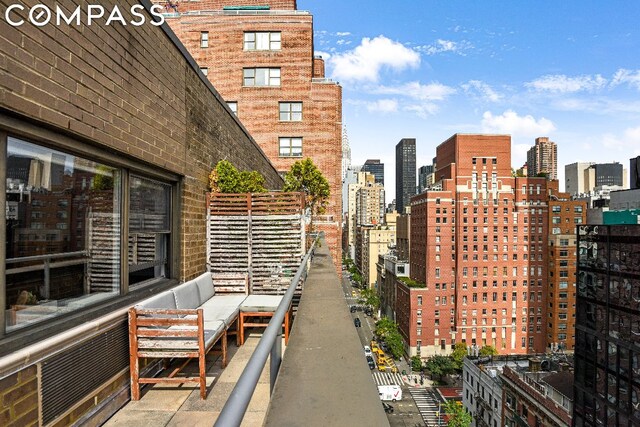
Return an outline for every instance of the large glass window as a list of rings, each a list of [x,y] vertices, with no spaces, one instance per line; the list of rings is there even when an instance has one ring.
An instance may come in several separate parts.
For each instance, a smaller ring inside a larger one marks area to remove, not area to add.
[[[298,137],[280,137],[279,140],[279,157],[302,157],[302,138]]]
[[[280,68],[243,68],[243,86],[280,86],[281,80],[281,72]]]
[[[281,50],[281,32],[244,32],[244,50]]]
[[[129,267],[129,285],[131,286],[146,280],[167,277],[168,267],[168,251],[170,230],[171,194],[171,186],[158,181],[131,175],[129,190],[130,197],[128,257]]]
[[[6,232],[5,323],[7,332],[81,308],[118,295],[120,291],[120,261],[121,175],[120,170],[105,164],[10,137],[7,141],[6,186]]]

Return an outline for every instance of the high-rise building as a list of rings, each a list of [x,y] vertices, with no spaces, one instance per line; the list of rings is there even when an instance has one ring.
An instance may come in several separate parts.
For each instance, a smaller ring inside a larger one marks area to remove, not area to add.
[[[379,159],[369,159],[365,161],[362,170],[373,174],[375,178],[375,182],[379,184],[384,185],[384,163],[381,163]]]
[[[366,172],[357,172],[355,182],[351,183],[347,185],[348,200],[347,207],[347,217],[346,224],[348,236],[346,240],[347,242],[347,250],[351,258],[355,259],[356,236],[358,217],[357,215],[358,211],[357,207],[358,201],[358,190],[366,186],[373,186],[375,182],[374,176]],[[360,223],[365,223],[368,221],[360,221]]]
[[[342,87],[324,76],[324,59],[313,54],[313,16],[308,12],[297,10],[296,0],[206,0],[194,2],[180,2],[178,14],[166,16],[166,21],[226,102],[280,173],[286,173],[295,161],[310,157],[330,183],[330,199],[325,213],[314,220],[315,230],[324,232],[336,266],[340,267],[342,166],[343,140],[342,113]],[[206,127],[206,116],[201,120]],[[222,146],[221,157],[225,154]]]
[[[343,126],[342,141],[342,180],[344,181],[346,177],[347,172],[351,166],[351,150],[348,137],[346,126]]]
[[[532,177],[541,176],[543,173],[549,180],[557,180],[557,143],[550,141],[548,137],[540,137],[535,139],[535,144],[527,153],[527,172],[528,176]]]
[[[396,209],[399,214],[403,213],[405,207],[410,205],[410,200],[412,196],[416,194],[416,142],[415,138],[403,138],[396,146]]]
[[[419,168],[418,173],[418,193],[422,193],[427,187],[429,185],[433,182],[434,166],[432,165],[424,165]]]
[[[382,185],[375,183],[366,183],[366,184],[358,188],[356,192],[356,208],[355,210],[356,222],[355,226],[364,225],[378,225],[383,223],[385,219],[385,206],[384,201],[385,197],[384,188]]]
[[[572,196],[591,193],[608,188],[614,190],[627,188],[626,169],[619,163],[574,163],[565,166],[565,191]]]
[[[574,405],[574,426],[640,426],[640,225],[583,225],[578,228],[578,265],[577,288]]]
[[[548,267],[546,260],[548,200],[546,178],[513,177],[511,173],[511,141],[508,135],[474,135],[456,134],[437,147],[438,187],[411,198],[410,278],[426,286],[421,315],[422,324],[435,326],[421,329],[422,355],[447,354],[456,342],[492,346],[502,353],[544,352],[546,344],[546,298]]]
[[[559,193],[554,190],[549,201],[549,235],[548,254],[549,276],[547,299],[548,318],[546,323],[547,329],[547,346],[552,351],[558,349],[573,351],[575,344],[575,293],[576,279],[577,241],[576,230],[578,225],[586,223],[587,205],[585,201],[571,199],[568,193]],[[558,181],[553,181],[556,185]]]
[[[630,189],[640,189],[640,156],[630,159]]]

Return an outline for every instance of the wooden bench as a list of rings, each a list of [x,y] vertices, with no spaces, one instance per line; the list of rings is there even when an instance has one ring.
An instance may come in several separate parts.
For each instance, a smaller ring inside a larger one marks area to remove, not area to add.
[[[233,287],[239,294],[220,294],[214,286],[211,273],[207,273],[144,301],[129,309],[131,393],[132,400],[140,400],[140,384],[168,382],[179,383],[199,383],[201,399],[206,399],[206,356],[216,344],[221,343],[219,352],[222,356],[222,368],[226,367],[228,335],[236,334],[237,345],[243,345],[245,328],[252,327],[265,327],[266,323],[247,322],[246,319],[257,317],[271,317],[282,300],[282,296],[252,295],[247,296],[246,278],[244,287]],[[171,371],[167,377],[149,378],[140,376],[140,360],[145,358],[173,359],[178,358],[186,359],[178,368]],[[177,376],[192,358],[198,358],[198,376]],[[284,321],[285,343],[288,343],[291,312],[290,306]]]

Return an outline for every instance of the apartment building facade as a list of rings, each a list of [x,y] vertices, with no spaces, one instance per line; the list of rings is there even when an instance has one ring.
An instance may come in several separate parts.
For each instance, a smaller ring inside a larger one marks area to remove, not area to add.
[[[402,138],[396,146],[396,199],[396,211],[401,214],[404,213],[405,207],[410,206],[410,198],[416,194],[416,138]]]
[[[527,176],[534,177],[544,174],[549,180],[557,180],[557,144],[549,139],[548,137],[540,137],[535,139],[535,144],[527,153]]]
[[[573,416],[575,426],[597,426],[601,425],[630,426],[640,426],[640,225],[583,225],[578,228],[578,260],[577,305],[575,359],[575,402]]]
[[[329,182],[331,195],[326,212],[314,218],[314,228],[324,232],[336,266],[340,266],[342,221],[341,208],[342,176],[342,87],[324,76],[324,59],[313,55],[313,17],[309,12],[298,10],[296,0],[204,0],[196,2],[180,2],[177,13],[167,14],[167,22],[202,70],[281,174],[286,173],[294,162],[306,158],[311,158]]]
[[[101,425],[128,400],[130,386],[127,311],[133,304],[205,272],[207,267],[205,204],[209,173],[218,160],[227,159],[241,170],[256,170],[265,176],[267,189],[282,188],[282,179],[272,164],[169,31],[164,26],[70,25],[60,32],[53,24],[42,27],[27,24],[17,27],[3,27],[3,77],[0,81],[1,190],[7,210],[0,225],[6,244],[1,252],[0,313],[0,425]],[[71,10],[85,6],[85,2],[71,1],[64,5]],[[119,5],[124,10],[140,3],[130,0]],[[147,23],[152,16],[143,8]]]
[[[549,202],[549,232],[548,249],[549,271],[547,301],[547,344],[550,350],[560,349],[569,351],[573,351],[575,344],[576,289],[577,244],[577,227],[581,224],[586,223],[587,202],[578,200],[571,200],[568,193],[561,193],[553,192]]]
[[[411,278],[426,285],[426,298],[436,306],[424,314],[427,324],[435,324],[434,311],[452,313],[439,320],[439,328],[423,330],[422,344],[428,347],[425,352],[439,351],[444,345],[449,351],[456,342],[492,346],[502,353],[527,353],[544,351],[547,337],[543,322],[546,317],[545,299],[548,271],[546,252],[548,233],[547,179],[543,178],[512,177],[511,172],[511,143],[509,135],[472,135],[456,134],[437,147],[437,176],[442,177],[437,186],[413,198],[411,204],[410,268]]]

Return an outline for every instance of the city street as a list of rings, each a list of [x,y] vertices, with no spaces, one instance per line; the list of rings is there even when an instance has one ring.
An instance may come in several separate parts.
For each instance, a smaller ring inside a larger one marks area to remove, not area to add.
[[[421,427],[427,425],[425,421],[432,417],[426,417],[425,414],[432,411],[432,403],[422,399],[422,395],[426,393],[428,389],[408,386],[403,379],[401,372],[403,368],[399,367],[399,373],[381,372],[376,369],[371,371],[375,386],[396,384],[402,387],[403,399],[397,402],[388,402],[394,409],[393,413],[386,413],[391,427]],[[375,320],[370,316],[365,315],[364,311],[356,311],[351,314],[354,319],[359,318],[361,322],[361,327],[356,327],[362,346],[369,345],[371,340],[374,335],[375,325]],[[343,272],[342,285],[347,306],[358,305],[358,300],[359,290],[352,286],[347,272]],[[420,396],[415,401],[413,395]],[[364,363],[365,359],[363,351],[362,357]],[[416,405],[417,400],[421,408]]]

